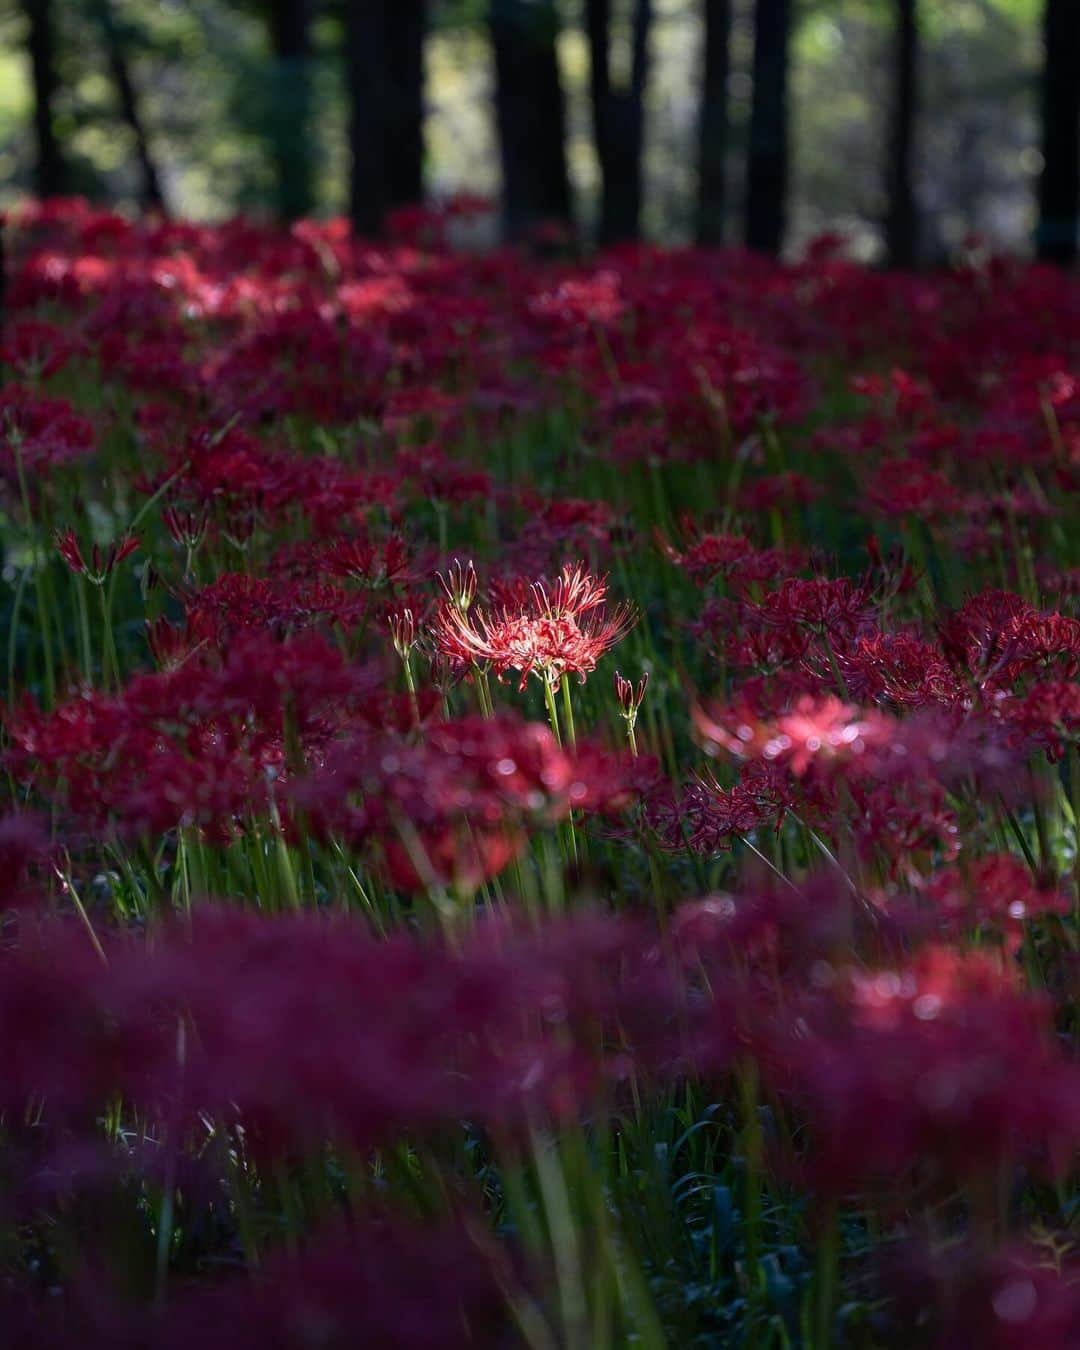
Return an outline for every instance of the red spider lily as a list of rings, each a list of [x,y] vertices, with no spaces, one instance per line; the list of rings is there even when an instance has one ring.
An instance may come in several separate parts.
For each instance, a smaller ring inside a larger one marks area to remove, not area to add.
[[[923,886],[935,867],[955,860],[962,846],[957,814],[949,807],[944,787],[932,778],[923,777],[924,769],[914,762],[911,772],[890,781],[876,782],[873,762],[860,763],[861,775],[845,779],[844,791],[851,804],[844,816],[845,827],[851,829],[859,853],[877,865],[884,865],[887,876],[894,881],[898,878],[910,886]],[[829,801],[827,790],[822,796],[820,819],[841,819],[842,808],[838,800]]]
[[[0,363],[12,366],[20,378],[49,378],[65,366],[79,348],[62,329],[48,323],[34,320],[20,320],[8,328],[0,345]]]
[[[49,841],[42,818],[30,811],[0,817],[0,909],[14,908],[32,904],[36,895],[27,878],[33,865],[45,861],[50,851]]]
[[[818,1187],[844,1190],[876,1184],[893,1185],[913,1172],[917,1181],[939,1192],[1011,1160],[1027,1160],[1054,1171],[1067,1164],[1080,1140],[1080,1078],[1075,1067],[1056,1048],[1043,1006],[1020,993],[995,960],[939,948],[927,950],[906,968],[878,970],[835,970],[828,972],[827,993],[812,992],[766,1033],[765,1067],[769,1080],[807,1118],[811,1143],[801,1161]]]
[[[175,670],[201,653],[212,655],[217,651],[214,625],[204,613],[186,618],[183,626],[174,625],[163,617],[146,624],[147,642],[158,668],[165,670]]]
[[[466,467],[454,461],[443,451],[435,446],[428,445],[419,448],[402,450],[397,456],[396,465],[401,474],[409,477],[412,491],[424,498],[452,505],[461,505],[492,497],[494,490],[493,479],[489,473]]]
[[[525,611],[515,613],[507,608],[470,617],[454,605],[443,606],[432,627],[436,647],[451,660],[463,663],[490,663],[500,678],[509,668],[520,672],[519,689],[524,689],[530,674],[536,674],[556,689],[565,674],[577,674],[583,682],[598,660],[625,635],[635,620],[631,608],[621,604],[608,614],[606,607],[607,579],[590,576],[582,563],[564,566],[551,591],[541,582],[533,583]]]
[[[284,568],[281,573],[263,577],[224,571],[211,582],[195,591],[177,588],[191,622],[208,623],[214,631],[216,642],[221,645],[246,630],[283,637],[313,627],[335,625],[350,626],[377,612],[369,603],[370,596],[351,593],[344,588],[318,579],[294,577]]]
[[[406,544],[399,535],[389,535],[385,540],[359,539],[343,540],[332,545],[321,560],[321,568],[332,575],[357,580],[373,588],[396,586],[412,581],[416,576]]]
[[[880,464],[866,486],[867,498],[876,511],[887,518],[908,514],[930,519],[948,517],[962,508],[961,495],[958,489],[938,470],[914,460],[890,460]]]
[[[735,786],[724,788],[714,781],[699,780],[686,785],[678,796],[661,792],[648,795],[646,802],[646,819],[650,828],[655,831],[663,847],[677,852],[685,849],[708,856],[730,849],[737,838],[770,824],[778,824],[790,799],[782,774],[774,765],[753,762],[747,765]]]
[[[831,696],[815,699],[807,695],[798,699],[790,711],[771,721],[760,721],[736,709],[728,710],[719,721],[697,705],[693,711],[695,726],[708,747],[725,749],[739,759],[759,759],[789,768],[798,778],[813,764],[849,760],[865,754],[869,748],[887,746],[893,738],[895,726],[891,719],[874,711],[863,711]]]
[[[37,392],[20,385],[11,385],[0,391],[0,473],[17,488],[18,484],[18,468],[47,477],[50,473],[88,457],[94,451],[95,435],[93,426],[88,419],[77,414],[68,400],[43,398]]]
[[[941,637],[947,657],[957,670],[982,684],[1001,675],[1014,658],[1016,633],[1025,623],[1035,616],[1035,610],[1019,596],[1006,591],[984,591],[967,602],[941,624]]]
[[[655,533],[657,543],[667,558],[701,585],[716,576],[722,576],[731,584],[744,588],[758,582],[771,581],[780,573],[801,566],[804,560],[795,550],[769,549],[757,550],[745,536],[721,533],[703,533],[691,519],[681,521],[681,534],[685,542],[681,549],[675,547],[658,529]]]
[[[880,700],[898,708],[957,703],[967,691],[948,662],[940,647],[911,633],[898,632],[857,637],[838,658],[845,683],[852,696],[866,702]]]
[[[488,1243],[477,1240],[478,1225],[447,1221],[429,1229],[417,1228],[393,1217],[374,1214],[350,1228],[342,1227],[319,1234],[311,1248],[298,1256],[277,1256],[260,1274],[260,1278],[242,1286],[235,1280],[217,1289],[175,1299],[154,1321],[150,1338],[170,1350],[182,1350],[196,1343],[211,1350],[226,1350],[246,1341],[272,1350],[297,1350],[310,1342],[314,1326],[323,1345],[374,1344],[389,1350],[464,1350],[478,1344],[496,1344],[506,1337],[508,1316]]]
[[[760,610],[762,621],[770,625],[785,626],[791,623],[809,625],[816,629],[840,636],[851,633],[870,608],[871,598],[868,588],[845,578],[815,578],[808,580],[788,578],[761,603]]]
[[[835,872],[811,874],[800,886],[780,885],[773,875],[760,885],[730,894],[718,894],[681,904],[672,921],[672,934],[676,950],[688,970],[704,969],[715,989],[734,986],[746,1010],[741,1023],[748,1036],[759,1033],[763,1024],[770,1024],[787,993],[813,991],[856,951],[866,961],[903,960],[902,932],[868,910],[861,900],[836,882]],[[706,1007],[702,1015],[711,1024],[714,1012]],[[791,1010],[791,1017],[797,1025],[798,1010]]]
[[[1074,1259],[1047,1246],[1017,1242],[988,1253],[980,1242],[954,1243],[941,1250],[910,1242],[883,1254],[879,1261],[881,1289],[891,1298],[901,1342],[924,1345],[930,1350],[949,1350],[965,1343],[991,1350],[1064,1350],[1080,1341],[1080,1276]]]
[[[422,1229],[390,1213],[366,1212],[349,1225],[333,1224],[317,1232],[310,1246],[295,1254],[273,1253],[254,1279],[236,1274],[207,1288],[177,1290],[156,1310],[135,1309],[87,1271],[74,1280],[64,1299],[44,1299],[9,1287],[0,1302],[0,1315],[13,1343],[30,1350],[61,1350],[78,1345],[85,1350],[102,1350],[151,1345],[176,1350],[195,1344],[218,1350],[246,1343],[272,1350],[305,1350],[315,1344],[326,1347],[367,1344],[394,1350],[460,1350],[476,1345],[505,1342],[507,1314],[499,1283],[498,1257],[478,1235],[478,1224],[465,1215]]]
[[[85,561],[73,530],[69,528],[63,531],[57,531],[55,537],[56,548],[73,572],[87,577],[94,585],[102,586],[117,565],[140,548],[139,541],[134,535],[126,534],[109,546],[108,554],[103,554],[97,542],[93,545],[89,564]]]
[[[431,725],[423,742],[410,743],[381,731],[364,733],[333,749],[310,777],[293,785],[292,798],[312,829],[382,854],[394,886],[407,891],[423,890],[433,883],[471,891],[522,855],[528,843],[528,827],[562,820],[572,811],[616,811],[629,804],[647,784],[650,767],[582,743],[574,753],[560,747],[549,728],[503,713],[494,718],[473,717]]]
[[[207,508],[197,513],[191,510],[182,510],[174,506],[168,506],[162,510],[162,520],[172,539],[180,546],[190,552],[197,551],[206,532],[209,520],[209,512]]]
[[[1025,737],[1044,747],[1049,758],[1053,761],[1060,760],[1070,744],[1074,744],[1080,731],[1080,684],[1064,681],[1044,681],[1033,685],[1022,696],[999,703],[996,709],[1008,723],[1020,729]]]
[[[902,720],[877,709],[861,709],[833,697],[798,693],[787,710],[774,713],[754,707],[753,689],[747,682],[741,702],[726,709],[696,704],[691,709],[695,730],[710,754],[722,749],[738,759],[771,763],[819,786],[828,778],[842,778],[850,788],[933,782],[933,790],[971,778],[990,791],[1008,796],[1015,790],[1017,772],[1027,751],[998,719],[963,707],[928,708]]]
[[[1036,666],[1046,668],[1052,661],[1061,660],[1065,677],[1073,678],[1080,667],[1080,620],[1057,613],[1039,615],[1032,613],[1017,616],[1006,636],[1013,649],[1013,672]]]
[[[534,314],[564,324],[573,329],[594,325],[603,326],[616,324],[624,309],[624,302],[620,294],[620,278],[615,272],[603,271],[583,280],[569,280],[561,283],[556,292],[541,294],[530,302],[530,308]]]
[[[286,718],[303,752],[327,743],[376,681],[372,673],[347,667],[335,647],[307,635],[282,645],[264,635],[233,642],[222,655],[204,646],[203,659],[134,678],[118,696],[87,692],[45,715],[28,703],[5,717],[10,743],[5,758],[11,773],[70,812],[80,826],[116,830],[127,837],[156,836],[183,822],[199,828],[215,839],[230,839],[267,800],[269,779],[282,775],[286,766]]]
[[[105,938],[103,965],[82,933],[69,929],[27,930],[21,949],[0,951],[0,1099],[5,1109],[22,1110],[30,1099],[47,1101],[50,1121],[76,1120],[120,1094],[144,1112],[194,1124],[203,1112],[242,1123],[252,1146],[275,1155],[329,1137],[364,1149],[392,1139],[403,1131],[433,1131],[465,1117],[515,1128],[542,1112],[573,1118],[586,1101],[622,1080],[633,1066],[629,1051],[659,1068],[678,1057],[677,1014],[681,997],[648,932],[629,920],[583,916],[537,930],[490,922],[453,950],[401,934],[381,941],[353,924],[314,917],[271,918],[224,907],[196,910],[189,928],[157,931],[153,945]],[[185,1060],[177,1062],[177,1017],[189,1027]],[[606,1048],[603,1029],[620,1033],[621,1050]]]
[[[822,488],[805,475],[795,471],[786,471],[781,473],[764,476],[743,485],[738,496],[740,508],[749,512],[765,512],[782,506],[807,505],[821,497]]]
[[[944,868],[934,874],[923,892],[949,933],[956,935],[979,928],[986,928],[1002,935],[1010,952],[1019,949],[1026,923],[1045,913],[1066,914],[1070,903],[1060,886],[1036,882],[1027,867],[1017,858],[1007,854],[992,854],[960,867]]]

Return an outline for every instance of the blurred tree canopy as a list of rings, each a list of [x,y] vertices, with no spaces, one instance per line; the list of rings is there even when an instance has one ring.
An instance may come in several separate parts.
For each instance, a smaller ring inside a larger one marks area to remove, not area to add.
[[[499,12],[551,9],[565,124],[563,143],[574,220],[586,233],[611,239],[640,232],[663,242],[741,240],[755,208],[746,191],[760,162],[762,118],[778,116],[775,55],[754,92],[755,21],[768,6],[783,17],[786,58],[786,189],[781,189],[785,247],[795,248],[823,230],[842,230],[868,258],[912,232],[912,250],[924,260],[945,256],[974,231],[995,247],[1024,251],[1034,236],[1044,153],[1070,154],[1045,138],[1044,24],[1050,0],[917,0],[917,54],[906,89],[898,82],[897,0],[610,0],[427,0],[423,40],[422,179],[429,200],[465,192],[497,197],[506,175],[507,157],[553,153],[520,138],[508,151],[507,95],[527,100],[520,51],[499,90],[493,40]],[[384,7],[376,0],[0,0],[0,206],[34,190],[39,158],[31,36],[36,8],[51,11],[55,85],[51,126],[63,163],[63,189],[135,209],[160,196],[175,214],[215,220],[240,212],[281,216],[348,213],[357,135],[369,133],[373,78],[385,105],[398,78],[368,37],[354,38],[349,66],[349,23]],[[385,159],[402,140],[400,127],[364,144]],[[775,197],[774,166],[761,168],[754,191]],[[1057,123],[1070,98],[1059,71]],[[911,105],[906,149],[901,114],[904,96]],[[706,17],[713,33],[706,81]],[[401,189],[376,185],[396,205]],[[598,52],[609,68],[598,89]]]

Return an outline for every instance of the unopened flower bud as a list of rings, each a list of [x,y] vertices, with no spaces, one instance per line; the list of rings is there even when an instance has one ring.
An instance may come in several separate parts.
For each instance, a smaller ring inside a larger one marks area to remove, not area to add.
[[[461,614],[466,613],[472,604],[477,590],[477,576],[474,564],[471,560],[465,563],[455,559],[448,569],[445,578],[441,572],[437,574],[438,580],[450,604]]]
[[[633,728],[649,682],[649,674],[646,670],[640,678],[636,687],[617,671],[615,675],[615,687],[616,697],[620,707],[620,715],[626,719],[631,728]]]
[[[394,647],[401,659],[405,661],[416,643],[417,637],[415,618],[410,608],[405,608],[392,613],[389,618],[388,622]]]

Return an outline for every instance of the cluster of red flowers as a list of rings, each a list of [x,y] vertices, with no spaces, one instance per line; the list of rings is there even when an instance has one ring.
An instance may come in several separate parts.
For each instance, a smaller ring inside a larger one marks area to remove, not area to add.
[[[335,747],[306,779],[297,783],[291,800],[305,823],[318,837],[343,839],[385,863],[392,884],[409,892],[433,884],[471,891],[500,873],[527,850],[530,828],[566,819],[570,813],[608,813],[629,807],[653,783],[655,764],[582,742],[572,752],[558,744],[550,728],[507,714],[432,723],[422,742],[410,743],[399,735],[368,727]]]
[[[465,1345],[816,1343],[1070,1348],[1080,1337],[1073,1242],[1080,1112],[1076,1001],[1080,865],[1080,565],[1072,519],[1080,460],[1080,307],[1076,283],[1035,268],[978,259],[934,277],[868,273],[828,243],[791,266],[730,253],[627,247],[593,259],[453,252],[448,211],[403,213],[390,246],[374,248],[335,220],[290,228],[130,221],[71,200],[24,207],[4,223],[10,263],[0,368],[0,506],[11,525],[0,762],[0,1319],[21,1344]]]
[[[517,1131],[539,1112],[571,1117],[588,1096],[614,1090],[631,1069],[674,1054],[675,989],[651,938],[636,925],[583,918],[534,932],[492,921],[456,951],[401,934],[379,941],[356,923],[311,917],[271,918],[208,905],[194,911],[189,924],[159,932],[152,947],[120,938],[102,944],[103,961],[78,931],[24,930],[19,950],[4,954],[0,1009],[0,1056],[4,1110],[21,1111],[30,1100],[45,1101],[52,1128],[93,1117],[116,1094],[172,1129],[198,1132],[209,1121],[242,1123],[249,1146],[269,1159],[328,1138],[360,1149],[391,1141],[403,1131],[429,1132],[466,1118]]]

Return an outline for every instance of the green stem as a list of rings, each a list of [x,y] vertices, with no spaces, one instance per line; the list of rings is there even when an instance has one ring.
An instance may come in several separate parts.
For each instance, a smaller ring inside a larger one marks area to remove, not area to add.
[[[98,586],[100,597],[103,621],[103,685],[107,690],[111,685],[119,689],[120,682],[118,662],[112,626],[110,605],[105,586]]]
[[[830,1206],[818,1252],[815,1294],[815,1335],[814,1344],[817,1350],[830,1350],[833,1345],[832,1334],[832,1318],[838,1263],[838,1226],[835,1204]]]
[[[482,715],[490,720],[494,717],[494,713],[487,673],[480,665],[474,663],[473,667],[474,681]]]
[[[259,1243],[254,1219],[252,1187],[244,1160],[241,1156],[239,1140],[234,1147],[227,1150],[230,1166],[235,1217],[245,1260],[249,1269],[257,1269],[260,1264]]]
[[[31,568],[24,568],[20,573],[16,587],[11,616],[7,651],[8,673],[8,702],[10,707],[14,707],[16,699],[15,679],[16,671],[17,642],[20,617],[25,589],[31,572]]]
[[[57,869],[57,873],[65,889],[70,896],[77,913],[87,932],[92,945],[103,964],[108,965],[108,960],[105,952],[94,930],[86,910],[69,874]]]
[[[32,562],[38,610],[38,621],[42,639],[45,668],[45,698],[49,708],[54,705],[56,685],[54,661],[49,625],[49,613],[44,582],[44,571],[47,561],[42,552],[38,535],[35,529],[20,449],[16,440],[12,445],[22,503],[26,517],[26,523],[32,539]]]
[[[572,701],[569,680],[564,678],[561,683],[562,684],[563,702],[568,742],[571,749],[576,749],[576,736],[572,706]]]
[[[745,1168],[745,1214],[744,1221],[748,1301],[752,1309],[757,1304],[761,1285],[762,1222],[761,1170],[763,1149],[760,1122],[758,1114],[758,1082],[756,1065],[750,1060],[739,1075],[742,1100],[744,1126],[742,1150]]]
[[[1008,824],[1019,845],[1034,878],[1039,878],[1039,867],[1025,834],[1014,814],[1009,808],[1005,806],[1004,799],[999,798]]]
[[[158,1225],[155,1268],[155,1303],[160,1307],[164,1304],[168,1282],[169,1254],[172,1241],[175,1195],[176,1148],[167,1131],[164,1142],[167,1151],[165,1173]]]
[[[79,620],[82,651],[82,663],[85,682],[90,686],[93,682],[93,661],[88,609],[85,591],[85,578],[73,574],[73,582],[75,590]]]
[[[828,659],[830,669],[837,687],[839,691],[846,701],[850,697],[848,687],[839,667],[838,661],[833,646],[826,629],[822,626],[821,635]]]
[[[562,739],[560,731],[557,707],[555,701],[552,680],[549,674],[545,672],[542,679],[544,691],[545,703],[552,731],[557,744],[561,747]]]
[[[548,1229],[566,1345],[583,1345],[588,1322],[586,1297],[582,1281],[583,1262],[567,1184],[554,1142],[533,1129],[531,1135],[534,1163]]]
[[[421,720],[416,687],[409,656],[407,652],[402,658],[403,669],[415,726],[419,728]]]

